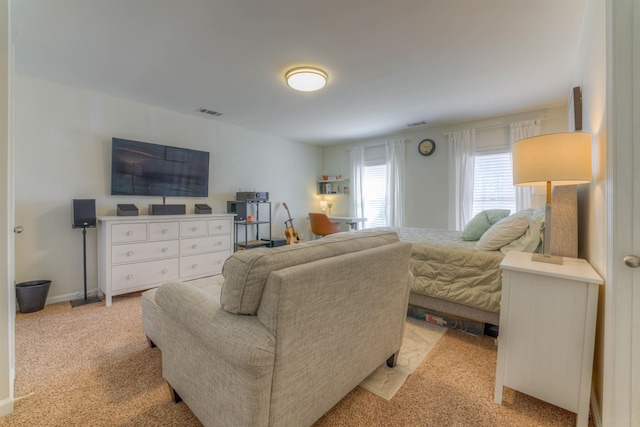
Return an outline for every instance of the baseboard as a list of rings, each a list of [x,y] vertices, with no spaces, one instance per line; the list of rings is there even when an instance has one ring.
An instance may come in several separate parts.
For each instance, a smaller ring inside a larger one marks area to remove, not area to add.
[[[84,291],[80,292],[71,293],[50,297],[49,296],[45,302],[45,306],[51,304],[63,302],[67,302],[84,298]],[[87,290],[87,296],[90,297],[97,295],[99,289],[97,288],[91,290]],[[16,312],[20,311],[19,310],[19,305],[16,299],[15,308]]]
[[[76,300],[84,298],[84,291],[80,291],[82,292],[77,292],[60,295],[55,296],[47,298],[45,305]],[[93,289],[87,290],[87,296],[90,297],[94,296],[98,294],[98,287]],[[16,300],[16,311],[19,311],[19,306]]]
[[[595,427],[603,427],[602,420],[602,415],[600,409],[600,403],[592,385],[590,399],[591,413],[592,417]]]
[[[0,417],[3,417],[12,413],[14,408],[14,403],[13,399],[9,398],[5,398],[7,399],[0,400]]]
[[[50,304],[75,300],[84,298],[84,291],[80,291],[82,292],[77,292],[60,295],[55,296],[47,298],[45,305]],[[96,288],[94,289],[87,289],[87,293],[89,297],[97,295],[98,289]]]

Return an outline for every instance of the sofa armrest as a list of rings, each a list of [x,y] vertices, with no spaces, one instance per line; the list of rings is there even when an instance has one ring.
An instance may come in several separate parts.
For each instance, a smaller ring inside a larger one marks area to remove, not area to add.
[[[224,311],[214,297],[193,286],[179,282],[171,282],[161,286],[156,293],[156,302],[165,312],[169,320],[183,326],[179,329],[190,332],[200,344],[206,346],[215,354],[220,356],[233,365],[249,367],[271,366],[274,362],[275,352],[275,338],[259,321],[256,316],[237,315]],[[171,340],[171,337],[163,337],[164,341]]]

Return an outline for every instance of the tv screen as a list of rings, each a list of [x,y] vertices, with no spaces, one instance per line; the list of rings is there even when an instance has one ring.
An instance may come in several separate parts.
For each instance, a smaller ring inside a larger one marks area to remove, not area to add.
[[[111,195],[118,195],[202,197],[208,197],[209,165],[209,152],[174,147],[116,138],[112,138]]]

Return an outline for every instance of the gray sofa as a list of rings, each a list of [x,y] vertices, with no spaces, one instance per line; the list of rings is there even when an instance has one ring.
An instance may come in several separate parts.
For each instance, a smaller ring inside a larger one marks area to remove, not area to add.
[[[188,283],[172,282],[143,294],[143,327],[150,341],[158,345],[162,353],[163,375],[169,384],[175,400],[183,400],[205,426],[310,426],[385,361],[392,366],[401,345],[412,277],[409,268],[411,244],[399,242],[397,233],[385,231],[359,231],[334,234],[319,240],[284,247],[256,249],[238,252],[227,260],[223,269],[224,285],[210,284],[201,289]]]

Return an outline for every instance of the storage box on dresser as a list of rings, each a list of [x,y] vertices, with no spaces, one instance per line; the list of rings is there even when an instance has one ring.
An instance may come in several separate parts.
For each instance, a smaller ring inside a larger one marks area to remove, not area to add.
[[[135,217],[119,216],[98,217],[98,262],[99,290],[105,297],[107,306],[111,305],[113,296],[126,293],[153,288],[172,280],[186,280],[220,274],[225,260],[232,254],[232,233],[233,215],[223,214],[214,215],[140,216]]]

